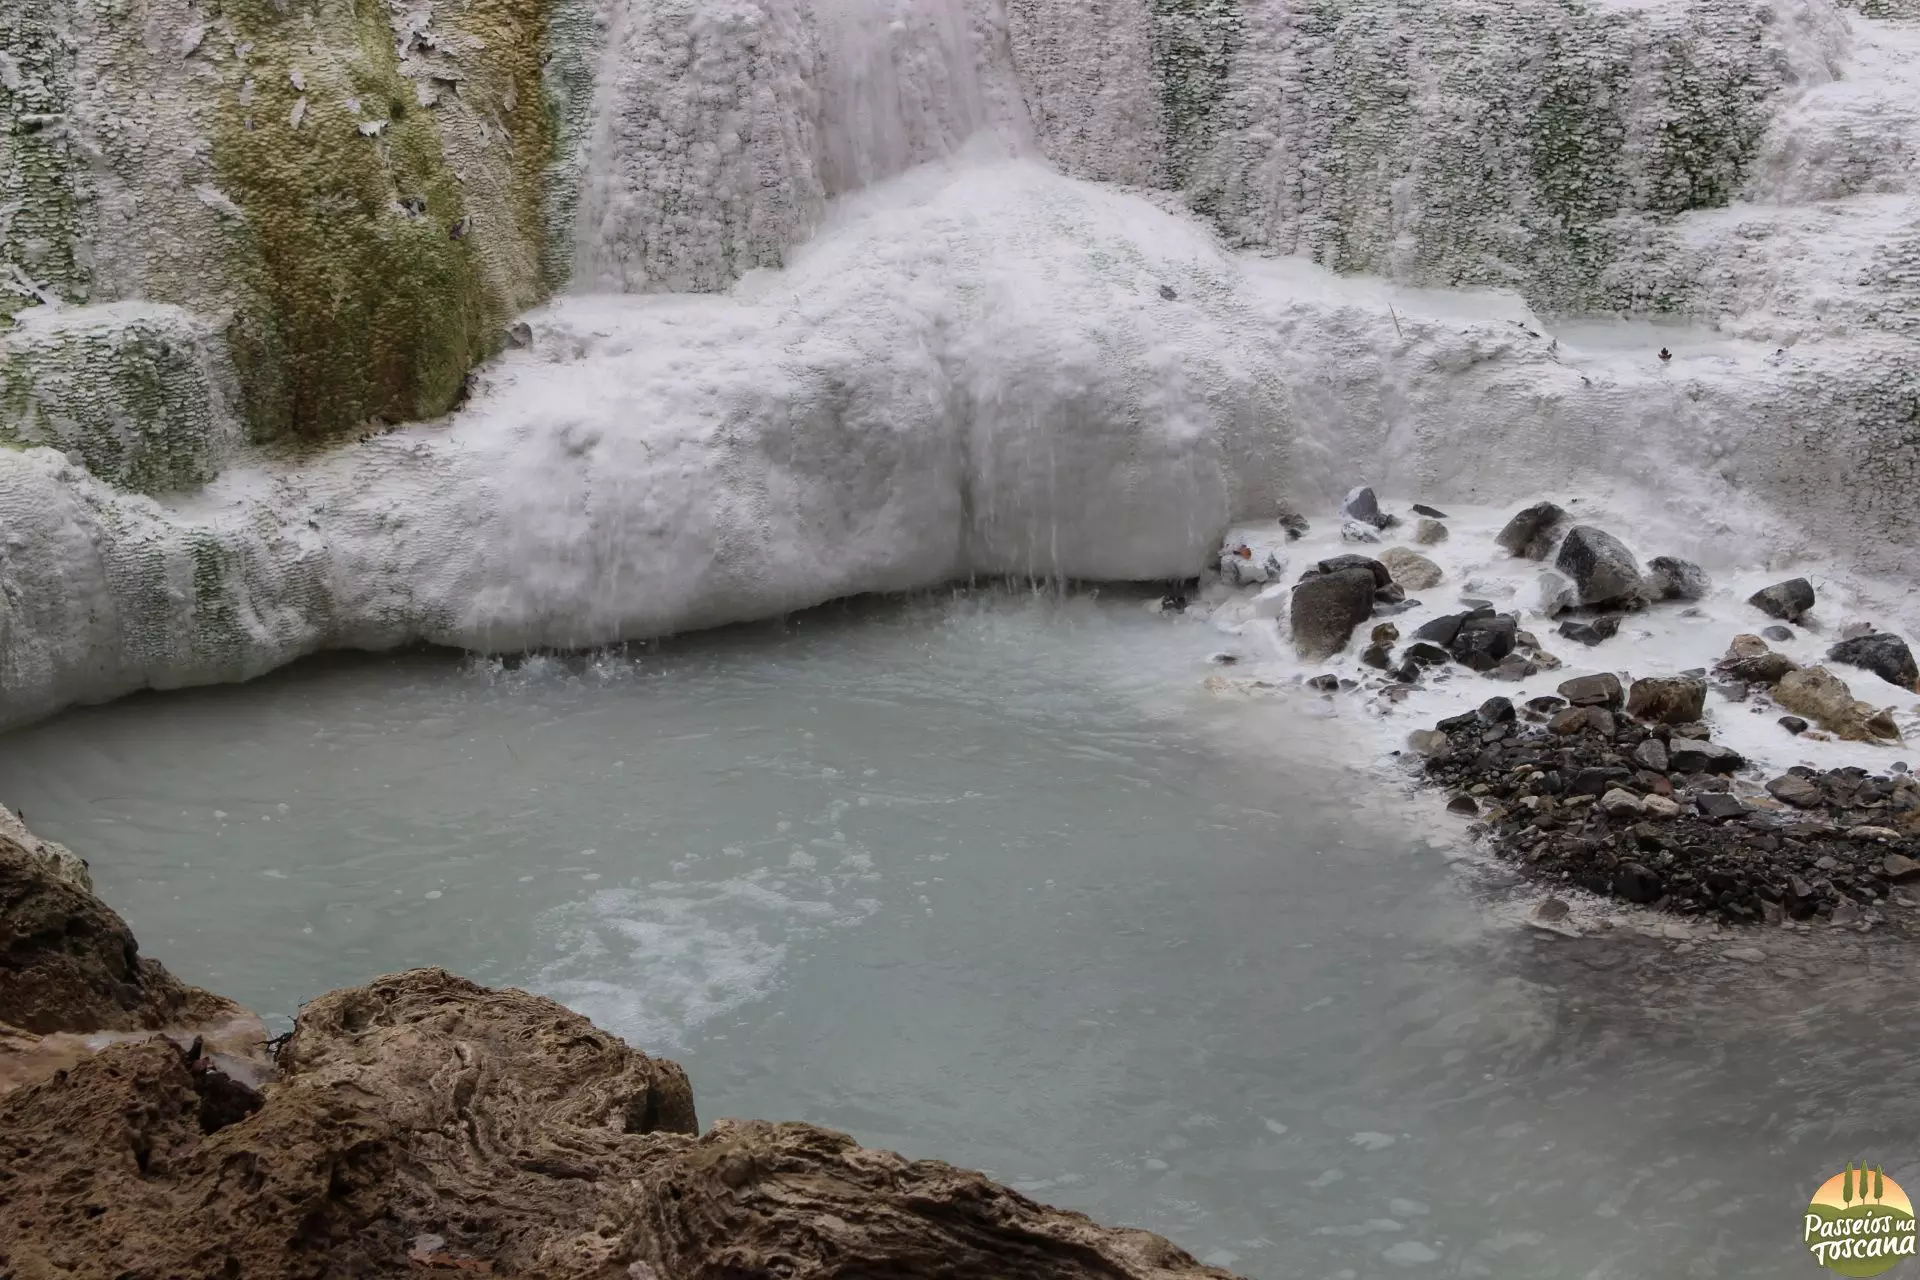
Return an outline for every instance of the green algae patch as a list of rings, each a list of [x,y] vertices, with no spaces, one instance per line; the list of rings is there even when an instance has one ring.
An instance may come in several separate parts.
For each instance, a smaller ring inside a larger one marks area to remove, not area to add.
[[[229,332],[255,438],[333,436],[375,419],[394,421],[438,416],[453,404],[469,368],[490,353],[508,307],[484,285],[458,181],[446,161],[436,123],[401,76],[385,6],[368,0],[317,0],[280,11],[268,0],[224,0],[221,14],[251,51],[225,79],[215,132],[215,162],[223,190],[243,212],[255,266],[256,300],[241,307]]]
[[[528,247],[533,259],[532,284],[541,296],[564,283],[570,262],[553,260],[548,221],[548,177],[567,112],[577,111],[584,118],[592,84],[569,86],[580,101],[553,102],[545,76],[554,51],[550,37],[550,15],[556,0],[472,0],[460,20],[460,28],[481,40],[487,49],[486,68],[494,116],[508,127],[512,172],[510,201],[515,241]]]
[[[49,445],[78,458],[93,475],[123,489],[155,494],[193,487],[214,478],[226,440],[216,341],[180,309],[137,304],[131,312],[118,307],[40,314],[8,333],[0,365],[0,442],[20,447]]]
[[[49,5],[27,3],[0,6],[0,47],[7,59],[6,73],[0,79],[0,251],[0,262],[21,274],[0,269],[0,319],[41,302],[37,289],[69,302],[87,302],[93,273],[81,249],[95,234],[96,193],[93,172],[68,120],[72,88],[60,33]]]

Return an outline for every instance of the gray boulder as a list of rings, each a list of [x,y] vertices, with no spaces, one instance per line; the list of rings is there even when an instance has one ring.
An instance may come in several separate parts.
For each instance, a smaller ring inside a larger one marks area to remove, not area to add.
[[[1822,807],[1825,802],[1819,787],[1809,780],[1789,774],[1772,779],[1766,785],[1767,791],[1778,800],[1797,808],[1810,809]]]
[[[1517,636],[1517,619],[1511,615],[1496,615],[1484,616],[1476,614],[1465,619],[1448,648],[1455,660],[1475,671],[1486,672],[1495,669],[1514,649]]]
[[[1370,573],[1375,589],[1388,587],[1394,580],[1387,566],[1380,561],[1363,555],[1347,553],[1317,562],[1302,573],[1300,581],[1304,582],[1315,577],[1329,575],[1356,568],[1364,568]]]
[[[1764,588],[1749,598],[1749,603],[1771,616],[1790,622],[1798,622],[1803,615],[1814,607],[1816,599],[1812,584],[1805,578],[1796,578]]]
[[[1394,547],[1382,552],[1378,560],[1389,570],[1393,580],[1408,590],[1424,590],[1432,588],[1441,581],[1443,574],[1439,566],[1426,557],[1405,547]]]
[[[1294,644],[1299,656],[1308,661],[1321,661],[1344,649],[1354,629],[1372,616],[1375,576],[1365,567],[1352,567],[1307,577],[1292,589],[1290,613]]]
[[[1920,691],[1920,670],[1908,645],[1901,637],[1888,633],[1873,633],[1842,641],[1831,648],[1827,656],[1831,660],[1871,671],[1887,682],[1909,691]]]
[[[1556,630],[1559,635],[1589,646],[1596,645],[1616,635],[1623,619],[1619,614],[1604,614],[1585,621],[1571,620],[1562,622]]]
[[[1601,673],[1595,675],[1579,677],[1563,682],[1558,688],[1558,694],[1575,707],[1599,706],[1617,708],[1624,704],[1625,694],[1620,680],[1613,673]]]
[[[1669,743],[1669,758],[1672,771],[1678,773],[1731,773],[1745,763],[1744,757],[1731,748],[1703,739],[1686,739],[1675,736]]]
[[[1367,486],[1360,486],[1349,491],[1343,500],[1340,511],[1343,517],[1371,526],[1376,529],[1385,529],[1398,522],[1394,518],[1383,513],[1373,490]]]
[[[1615,537],[1596,527],[1581,525],[1568,530],[1554,566],[1574,582],[1580,604],[1590,606],[1641,599],[1647,594],[1647,587],[1632,552]]]
[[[1546,558],[1568,518],[1564,510],[1552,502],[1541,502],[1523,510],[1511,518],[1496,537],[1497,544],[1514,555],[1538,561]]]
[[[1653,557],[1648,564],[1647,582],[1652,599],[1664,601],[1671,600],[1695,601],[1704,598],[1710,590],[1711,582],[1704,570],[1692,562],[1672,557]]]

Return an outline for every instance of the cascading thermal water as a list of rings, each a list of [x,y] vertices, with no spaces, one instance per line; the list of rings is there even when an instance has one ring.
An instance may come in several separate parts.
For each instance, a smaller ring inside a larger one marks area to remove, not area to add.
[[[182,979],[243,999],[280,1029],[324,989],[431,964],[569,1003],[599,1032],[542,1003],[536,1032],[489,1040],[458,993],[419,1014],[461,1040],[382,1113],[388,1137],[334,1160],[328,1103],[296,1244],[344,1275],[385,1247],[393,1267],[637,1276],[771,1269],[914,1270],[912,1251],[860,1253],[877,1218],[808,1209],[825,1179],[661,1128],[666,1069],[575,1089],[500,1069],[513,1054],[614,1062],[606,1030],[686,1060],[702,1115],[782,1114],[982,1169],[1034,1197],[1170,1234],[1206,1264],[1266,1277],[1635,1280],[1786,1274],[1808,1193],[1847,1159],[1917,1186],[1908,943],[1920,933],[1913,637],[1920,436],[1920,10],[1895,0],[1296,0],[545,0],[524,4],[31,0],[0,19],[0,540],[0,800],[0,998],[93,956],[103,977],[53,1016],[0,1003],[0,1090],[22,1044],[37,1070],[175,1014],[112,1005],[160,983],[49,839]],[[29,1154],[0,1203],[0,1273],[31,1182],[49,1273],[128,1249],[119,1200],[71,1189],[118,1168],[142,1207],[308,1095],[332,1098],[429,1042],[381,994],[295,1042],[253,1119],[226,1117],[208,1058],[164,1054],[180,1106],[112,1104],[69,1181]],[[1014,1199],[810,1136],[852,1196],[894,1195],[913,1241],[975,1239],[1022,1273],[1192,1276],[1180,1252],[1057,1219],[1047,1253]],[[277,1147],[202,1229],[303,1205]],[[699,1163],[681,1212],[573,1150]],[[186,1136],[158,1158],[126,1134],[165,1111]],[[725,1237],[679,1251],[645,1243],[663,1222]],[[500,1208],[530,1186],[580,1220]],[[744,1224],[806,1243],[749,1257]],[[385,1183],[465,1160],[446,1185]]]
[[[1024,110],[1007,61],[1005,28],[997,4],[965,6],[951,0],[742,0],[724,5],[616,3],[601,61],[576,239],[575,290],[710,290],[724,288],[748,269],[778,265],[819,227],[829,203],[924,163],[952,156],[984,132],[981,149],[1006,153],[1031,149]]]

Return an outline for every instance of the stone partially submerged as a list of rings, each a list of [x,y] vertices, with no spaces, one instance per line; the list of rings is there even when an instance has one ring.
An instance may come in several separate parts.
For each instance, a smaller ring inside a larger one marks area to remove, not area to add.
[[[1299,656],[1308,661],[1320,661],[1344,649],[1356,627],[1372,616],[1377,581],[1374,572],[1362,565],[1313,574],[1292,588],[1290,614],[1294,644]]]
[[[1536,561],[1545,560],[1566,524],[1568,517],[1564,509],[1551,502],[1541,502],[1527,508],[1513,516],[1496,536],[1496,543],[1511,554]]]
[[[1592,606],[1633,602],[1645,598],[1647,588],[1634,555],[1618,538],[1594,526],[1578,525],[1567,532],[1554,566],[1574,583],[1580,605]]]
[[[1816,594],[1812,585],[1805,577],[1789,580],[1766,587],[1749,597],[1749,603],[1771,616],[1795,623],[1816,604]]]
[[[1876,632],[1840,641],[1828,651],[1829,660],[1868,670],[1887,682],[1908,691],[1920,691],[1920,670],[1908,645],[1901,637],[1890,633]]]
[[[1659,556],[1648,561],[1647,583],[1651,597],[1656,600],[1696,601],[1704,598],[1711,589],[1711,581],[1705,571],[1693,562],[1673,557]]]
[[[1840,738],[1855,741],[1898,738],[1898,730],[1890,714],[1854,697],[1848,685],[1824,667],[1815,666],[1793,670],[1780,679],[1773,689],[1773,695],[1782,707],[1806,717]]]

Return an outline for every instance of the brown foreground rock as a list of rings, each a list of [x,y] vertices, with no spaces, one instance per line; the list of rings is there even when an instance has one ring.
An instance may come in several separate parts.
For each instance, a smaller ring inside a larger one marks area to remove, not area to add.
[[[340,1279],[473,1274],[564,1280],[713,1280],[988,1276],[1020,1280],[1232,1280],[1148,1232],[1102,1228],[1083,1216],[1039,1205],[970,1171],[861,1148],[845,1135],[805,1125],[722,1121],[700,1136],[690,1085],[679,1065],[638,1052],[555,1002],[514,990],[492,991],[438,969],[414,970],[327,995],[307,1006],[269,1073],[222,1051],[213,1031],[164,1038],[151,1032],[201,1022],[239,1040],[265,1041],[258,1021],[225,999],[185,985],[138,951],[126,924],[69,874],[71,867],[0,829],[0,1019],[0,1100],[0,1280]]]
[[[127,924],[41,849],[29,848],[7,830],[0,829],[0,1025],[8,1042],[49,1033],[156,1030],[165,1027],[221,1023],[248,1015],[234,1002],[180,982],[157,961],[141,956]]]
[[[724,1121],[698,1136],[691,1089],[678,1065],[637,1052],[556,1003],[518,991],[492,991],[437,969],[419,969],[327,995],[305,1009],[259,1110],[240,1119],[209,1118],[184,1056],[163,1041],[117,1045],[0,1103],[0,1273],[23,1280],[57,1277],[370,1277],[439,1272],[586,1280],[734,1280],[745,1277],[993,1277],[1122,1280],[1224,1277],[1152,1233],[1102,1228],[1081,1215],[1042,1206],[971,1171],[861,1148],[844,1135],[802,1124]]]

